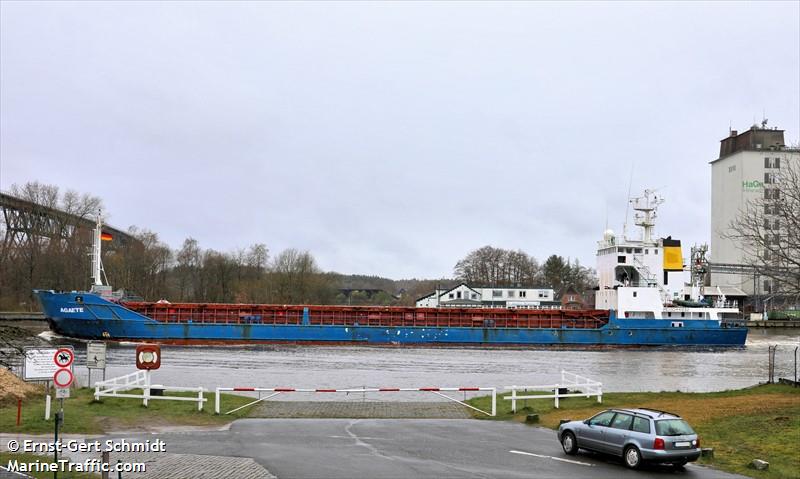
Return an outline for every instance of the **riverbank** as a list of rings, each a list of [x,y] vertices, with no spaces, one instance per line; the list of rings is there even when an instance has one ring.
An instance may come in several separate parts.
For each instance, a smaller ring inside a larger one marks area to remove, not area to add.
[[[213,410],[214,392],[205,395],[208,399],[202,411],[198,411],[195,402],[185,401],[151,400],[149,406],[145,408],[140,400],[129,398],[103,398],[99,401],[94,401],[93,389],[87,388],[71,390],[71,397],[64,400],[64,420],[61,434],[104,434],[118,431],[135,432],[152,432],[179,427],[222,427],[239,418],[246,417],[249,412],[245,409],[229,415],[215,415]],[[44,393],[29,395],[22,400],[21,424],[16,426],[17,410],[17,400],[0,402],[0,432],[7,433],[40,434],[51,434],[54,427],[53,418],[58,402],[53,399],[51,418],[48,422],[44,420],[45,405]],[[252,398],[234,395],[223,395],[223,402],[232,409],[250,402]],[[170,395],[182,395],[179,393],[170,393]],[[196,396],[195,392],[187,395]]]
[[[680,415],[688,421],[698,433],[703,447],[714,448],[714,458],[701,458],[700,463],[728,471],[759,478],[800,478],[800,457],[796,449],[800,431],[800,388],[783,385],[763,385],[745,389],[711,393],[660,392],[656,393],[608,393],[603,395],[603,404],[598,404],[595,398],[567,398],[560,401],[560,409],[555,409],[552,400],[537,400],[517,401],[517,413],[511,413],[511,401],[503,399],[506,395],[498,396],[496,418],[476,413],[472,415],[478,419],[525,422],[528,415],[539,414],[539,426],[556,429],[561,419],[585,419],[604,409],[643,407],[669,411]],[[769,471],[755,471],[747,465],[756,458],[769,461]],[[490,397],[480,397],[466,402],[483,410],[490,407]]]

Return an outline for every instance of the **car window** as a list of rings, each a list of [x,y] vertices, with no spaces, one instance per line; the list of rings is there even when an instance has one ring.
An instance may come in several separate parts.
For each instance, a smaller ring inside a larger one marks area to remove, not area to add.
[[[690,435],[695,433],[691,427],[682,419],[667,419],[665,420],[660,420],[656,421],[656,434],[660,436]]]
[[[607,411],[597,415],[590,420],[590,424],[594,425],[603,426],[609,426],[615,413],[614,411]]]
[[[650,433],[650,427],[649,420],[645,418],[639,417],[635,417],[633,421],[633,431],[643,433]]]
[[[614,428],[626,430],[630,430],[633,419],[632,415],[622,413],[618,413],[611,423],[611,427]]]

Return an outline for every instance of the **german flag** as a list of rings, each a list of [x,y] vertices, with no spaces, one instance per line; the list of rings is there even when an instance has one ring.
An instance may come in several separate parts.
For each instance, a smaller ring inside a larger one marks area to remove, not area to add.
[[[109,233],[105,232],[101,232],[101,234],[100,239],[103,241],[111,241],[113,240],[113,236]]]

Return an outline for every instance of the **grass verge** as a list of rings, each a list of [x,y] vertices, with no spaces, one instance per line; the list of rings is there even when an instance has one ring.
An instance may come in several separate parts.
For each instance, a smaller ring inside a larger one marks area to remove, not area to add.
[[[214,392],[204,395],[208,400],[204,405],[203,411],[198,411],[196,402],[185,401],[151,400],[148,407],[144,407],[141,400],[130,398],[112,398],[106,397],[94,402],[93,389],[87,388],[71,390],[72,397],[64,400],[64,422],[60,432],[82,434],[99,434],[113,431],[128,430],[147,430],[155,427],[176,426],[221,426],[239,418],[248,416],[249,407],[227,416],[224,412],[252,401],[253,398],[223,393],[221,401],[223,415],[214,415]],[[54,427],[53,419],[58,403],[57,399],[52,401],[51,421],[44,421],[45,400],[43,394],[27,398],[22,403],[21,426],[16,426],[17,408],[16,401],[0,404],[0,432],[9,433],[42,434],[53,433]],[[169,395],[197,396],[192,393],[182,394],[169,391]]]
[[[619,408],[646,407],[673,412],[685,418],[700,435],[702,447],[714,447],[715,458],[701,458],[700,463],[757,478],[800,478],[800,453],[796,452],[800,441],[800,389],[785,385],[764,385],[746,389],[711,393],[660,392],[656,393],[608,393],[603,395],[603,404],[598,404],[595,398],[568,398],[560,400],[560,409],[554,408],[552,399],[518,401],[516,414],[511,412],[511,402],[502,398],[510,395],[498,395],[497,417],[489,417],[475,412],[474,418],[492,420],[507,420],[524,422],[528,414],[539,414],[540,426],[557,429],[560,419],[585,419],[604,409]],[[747,467],[755,457],[770,462],[769,471],[756,471]],[[491,398],[485,396],[468,400],[471,405],[487,411],[490,407]]]

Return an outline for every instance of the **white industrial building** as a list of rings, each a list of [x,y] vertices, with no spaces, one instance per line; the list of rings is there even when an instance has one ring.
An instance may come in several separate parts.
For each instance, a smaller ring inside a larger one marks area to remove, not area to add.
[[[554,289],[544,289],[508,287],[470,287],[464,282],[452,288],[438,288],[433,292],[416,300],[416,307],[496,307],[530,309],[560,309],[560,303],[554,300]]]
[[[711,237],[711,261],[716,264],[737,265],[751,265],[752,258],[747,257],[738,241],[729,238],[731,224],[752,200],[764,199],[767,207],[775,198],[774,180],[787,165],[800,162],[800,149],[786,147],[783,130],[766,128],[766,120],[760,127],[754,126],[744,132],[731,131],[729,136],[721,141],[719,158],[711,162],[712,172]],[[752,274],[712,272],[711,286],[731,287],[740,289],[749,295],[769,294],[774,289],[769,279],[755,278]],[[778,227],[785,227],[777,222]]]

